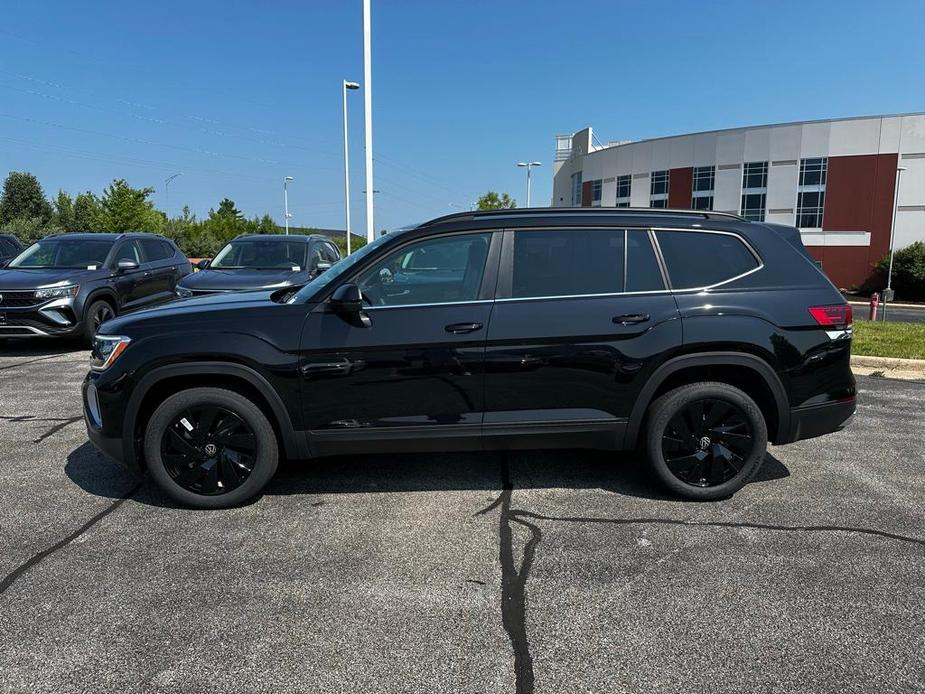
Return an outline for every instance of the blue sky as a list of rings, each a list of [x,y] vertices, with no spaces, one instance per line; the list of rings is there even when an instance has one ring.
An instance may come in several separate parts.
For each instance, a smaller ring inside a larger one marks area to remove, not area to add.
[[[451,212],[489,189],[507,191],[523,204],[525,174],[513,165],[524,158],[542,161],[534,179],[534,205],[550,201],[554,135],[592,125],[600,140],[633,139],[770,122],[925,110],[925,52],[908,30],[925,25],[925,3],[917,2],[602,2],[373,0],[374,145],[377,228],[388,228]],[[131,2],[102,0],[87,3],[5,0],[0,27],[0,171],[27,170],[36,173],[50,196],[58,190],[99,192],[114,176],[157,188],[156,202],[164,208],[163,179],[178,170],[185,174],[171,185],[170,207],[175,212],[186,203],[200,216],[228,195],[249,215],[269,212],[282,222],[282,176],[292,175],[290,202],[294,224],[343,228],[340,85],[343,78],[363,81],[361,0]],[[362,91],[349,96],[354,230],[363,230]]]

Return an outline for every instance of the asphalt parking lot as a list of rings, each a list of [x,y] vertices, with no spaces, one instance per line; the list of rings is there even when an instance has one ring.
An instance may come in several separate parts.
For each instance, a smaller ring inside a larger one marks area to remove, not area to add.
[[[288,465],[257,502],[226,512],[195,512],[171,506],[152,486],[102,459],[86,441],[77,389],[86,369],[86,353],[66,344],[37,343],[0,350],[0,692],[842,692],[925,691],[925,384],[859,378],[862,406],[851,428],[839,434],[771,450],[760,476],[731,500],[700,505],[665,497],[633,461],[595,452],[534,452],[364,457]]]

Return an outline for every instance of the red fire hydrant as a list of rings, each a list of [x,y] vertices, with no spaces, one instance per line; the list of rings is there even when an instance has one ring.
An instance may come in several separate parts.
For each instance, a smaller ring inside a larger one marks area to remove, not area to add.
[[[870,299],[869,320],[872,321],[877,321],[877,315],[880,302],[880,295],[876,292],[872,294]]]

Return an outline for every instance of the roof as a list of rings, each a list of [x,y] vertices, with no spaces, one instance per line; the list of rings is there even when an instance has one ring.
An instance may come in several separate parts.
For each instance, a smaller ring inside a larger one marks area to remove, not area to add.
[[[838,118],[817,119],[741,126],[667,135],[636,140],[623,140],[598,147],[586,153],[588,155],[624,146],[669,139],[727,132],[789,126],[862,120],[923,116],[925,112],[909,112],[905,113],[853,116]]]
[[[462,212],[447,215],[428,221],[416,228],[432,226],[441,223],[467,220],[508,219],[523,219],[533,217],[562,217],[566,216],[609,217],[682,217],[688,220],[692,217],[702,219],[723,219],[735,221],[747,221],[742,217],[732,213],[704,210],[675,209],[667,208],[626,208],[604,207],[555,207],[535,208],[531,207],[480,211]]]
[[[307,241],[312,239],[327,238],[320,234],[292,234],[288,235],[284,234],[243,234],[236,237],[232,240],[252,239],[271,240]]]

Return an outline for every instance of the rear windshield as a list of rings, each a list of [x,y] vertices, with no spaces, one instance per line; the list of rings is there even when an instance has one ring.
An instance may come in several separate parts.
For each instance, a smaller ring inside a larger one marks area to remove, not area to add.
[[[305,267],[306,245],[305,241],[247,239],[233,241],[220,250],[211,263],[210,267],[218,269],[290,269],[296,267]]]
[[[99,267],[103,265],[114,243],[112,240],[96,239],[78,239],[54,238],[39,241],[28,248],[11,261],[9,267],[29,269],[30,268],[54,268],[69,269]]]

